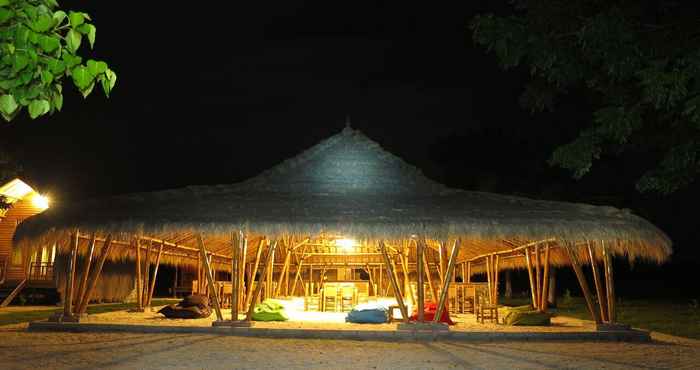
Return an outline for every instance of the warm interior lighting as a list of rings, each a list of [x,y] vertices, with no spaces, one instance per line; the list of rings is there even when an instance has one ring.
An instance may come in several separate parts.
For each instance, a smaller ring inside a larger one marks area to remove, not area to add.
[[[357,246],[357,242],[353,239],[338,239],[336,240],[335,241],[335,245],[339,247],[343,250],[348,252],[353,251],[355,246]]]
[[[49,206],[49,198],[45,196],[39,194],[35,194],[32,198],[32,203],[34,207],[44,210],[42,209],[47,209]]]

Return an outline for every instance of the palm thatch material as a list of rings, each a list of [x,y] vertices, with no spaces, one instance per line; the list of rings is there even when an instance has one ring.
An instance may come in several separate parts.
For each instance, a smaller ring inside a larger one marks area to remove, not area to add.
[[[94,291],[91,296],[91,302],[123,302],[135,290],[135,268],[133,263],[124,261],[122,262],[110,262],[105,264],[99,277]],[[56,288],[61,297],[63,297],[66,283],[66,266],[69,255],[60,254],[55,258],[54,276],[54,280]],[[77,278],[79,278],[86,261],[82,258],[78,258],[77,271]]]
[[[27,246],[42,241],[65,240],[68,232],[77,229],[86,233],[111,234],[127,246],[133,235],[146,235],[171,241],[179,246],[196,247],[194,235],[203,234],[208,249],[230,258],[231,233],[240,229],[252,236],[269,238],[335,236],[350,237],[368,243],[386,240],[397,245],[405,243],[414,235],[426,237],[433,246],[439,241],[451,242],[459,237],[463,243],[459,257],[462,262],[482,254],[508,250],[527,242],[549,239],[560,245],[573,244],[581,256],[585,257],[584,241],[589,240],[607,244],[613,254],[662,262],[671,254],[671,240],[652,224],[626,210],[603,206],[536,200],[512,196],[450,189],[423,176],[421,171],[386,151],[360,132],[348,127],[299,155],[249,180],[231,185],[197,186],[154,192],[132,194],[55,207],[22,223],[16,232],[16,240]],[[162,263],[183,262],[196,263],[196,251],[191,253],[174,247],[167,250]],[[134,258],[134,248],[115,248],[115,258]],[[522,266],[522,258],[502,259],[504,268]],[[552,264],[565,264],[567,259],[560,253],[553,253]],[[249,248],[248,262],[254,257],[255,248]],[[217,262],[226,265],[226,257]]]

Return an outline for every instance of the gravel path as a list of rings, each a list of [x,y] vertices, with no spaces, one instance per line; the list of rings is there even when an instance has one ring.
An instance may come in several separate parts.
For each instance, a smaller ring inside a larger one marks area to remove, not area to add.
[[[45,333],[25,332],[25,325],[0,327],[0,369],[95,369],[141,369],[146,368],[191,369],[254,369],[325,369],[348,368],[355,369],[392,368],[411,369],[454,368],[523,369],[584,368],[599,369],[698,368],[700,364],[700,341],[689,340],[659,335],[654,343],[556,342],[497,342],[489,343],[467,342],[387,342],[253,338],[192,334],[68,333]]]

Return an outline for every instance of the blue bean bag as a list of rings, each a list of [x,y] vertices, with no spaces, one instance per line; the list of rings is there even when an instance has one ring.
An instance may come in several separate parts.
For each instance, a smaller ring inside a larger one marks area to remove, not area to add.
[[[365,304],[357,306],[346,315],[346,322],[357,323],[386,323],[388,319],[388,309],[386,306],[379,304]]]

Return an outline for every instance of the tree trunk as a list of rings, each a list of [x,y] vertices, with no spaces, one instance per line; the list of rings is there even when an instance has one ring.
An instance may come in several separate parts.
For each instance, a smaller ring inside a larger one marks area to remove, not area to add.
[[[504,273],[505,286],[505,290],[504,297],[508,299],[512,298],[512,291],[511,274],[511,270],[505,270]]]
[[[547,301],[549,307],[557,307],[556,300],[556,268],[552,267],[550,271],[549,279],[549,285]]]

